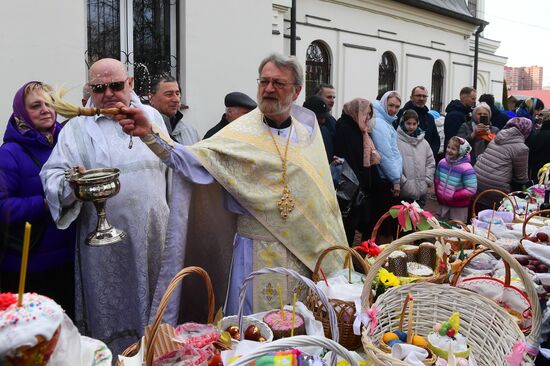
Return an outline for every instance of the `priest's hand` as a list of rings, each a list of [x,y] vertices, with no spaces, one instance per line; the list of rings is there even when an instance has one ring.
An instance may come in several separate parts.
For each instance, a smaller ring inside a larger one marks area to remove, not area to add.
[[[152,126],[146,115],[143,110],[138,108],[125,106],[123,103],[117,103],[116,107],[120,109],[120,113],[114,116],[114,118],[121,126],[124,132],[130,135],[141,137],[144,137],[152,133]]]

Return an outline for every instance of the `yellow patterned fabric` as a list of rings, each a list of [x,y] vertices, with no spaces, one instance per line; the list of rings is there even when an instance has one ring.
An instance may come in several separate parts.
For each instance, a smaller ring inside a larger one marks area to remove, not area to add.
[[[309,134],[305,126],[292,117],[292,124],[298,138],[297,143],[291,140],[288,149],[287,164],[288,184],[296,205],[286,221],[281,218],[277,203],[281,196],[283,188],[281,159],[259,109],[256,109],[233,122],[210,138],[188,147],[201,164],[255,219],[239,223],[240,233],[245,237],[249,233],[255,244],[255,255],[267,258],[256,262],[279,264],[279,261],[268,260],[269,254],[263,253],[269,249],[255,243],[270,242],[280,243],[300,262],[312,271],[321,252],[328,247],[335,245],[346,245],[346,238],[319,128],[315,123],[313,133]],[[323,270],[328,273],[343,266],[342,256],[330,254],[323,262]],[[275,139],[280,146],[285,146],[287,139],[275,134]]]

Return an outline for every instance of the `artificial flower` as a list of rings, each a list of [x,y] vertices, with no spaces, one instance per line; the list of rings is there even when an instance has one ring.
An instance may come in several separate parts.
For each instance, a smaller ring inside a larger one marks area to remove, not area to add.
[[[399,278],[392,273],[387,270],[383,268],[382,268],[378,271],[378,275],[381,283],[388,287],[400,286],[400,282]]]
[[[443,257],[444,253],[445,254],[448,256],[450,255],[451,251],[451,244],[447,242],[448,243],[442,244],[441,242],[437,241],[435,243],[436,249],[436,253],[438,257]]]

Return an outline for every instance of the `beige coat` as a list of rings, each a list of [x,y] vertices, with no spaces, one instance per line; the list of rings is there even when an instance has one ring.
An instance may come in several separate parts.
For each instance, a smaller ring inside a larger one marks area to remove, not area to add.
[[[424,138],[424,134],[414,137],[408,135],[398,126],[398,147],[402,157],[403,165],[403,169],[401,179],[401,187],[400,198],[418,200],[424,197],[427,193],[428,187],[432,186],[433,182],[435,167],[435,162],[433,154],[429,144]]]

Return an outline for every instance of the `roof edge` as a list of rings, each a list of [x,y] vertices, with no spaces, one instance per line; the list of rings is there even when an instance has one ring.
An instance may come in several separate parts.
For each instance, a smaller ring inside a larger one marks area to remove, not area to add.
[[[473,16],[469,16],[446,9],[423,1],[413,0],[395,0],[395,1],[411,6],[431,11],[435,13],[447,16],[456,19],[461,20],[468,23],[480,26],[485,26],[489,24],[489,22],[479,18]]]

